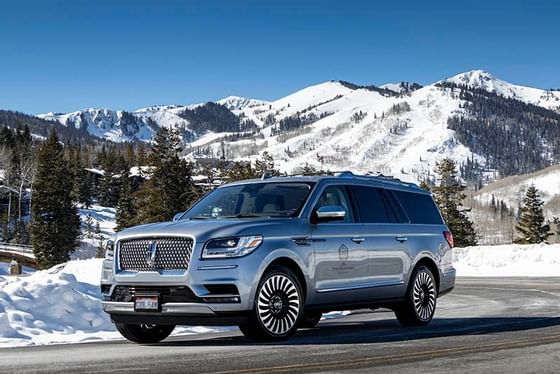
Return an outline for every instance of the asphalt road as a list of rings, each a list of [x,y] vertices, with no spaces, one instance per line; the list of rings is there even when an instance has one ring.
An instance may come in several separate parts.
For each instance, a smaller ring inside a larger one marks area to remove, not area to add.
[[[256,344],[245,339],[239,332],[204,334],[193,337],[172,337],[160,344],[141,346],[123,341],[35,347],[0,349],[0,373],[21,372],[111,373],[120,372],[140,373],[197,372],[244,373],[333,372],[458,373],[560,373],[560,278],[495,278],[491,279],[459,279],[455,291],[440,299],[435,319],[429,326],[420,328],[404,328],[399,326],[391,312],[362,310],[340,319],[323,321],[314,329],[301,330],[294,338],[282,344]]]

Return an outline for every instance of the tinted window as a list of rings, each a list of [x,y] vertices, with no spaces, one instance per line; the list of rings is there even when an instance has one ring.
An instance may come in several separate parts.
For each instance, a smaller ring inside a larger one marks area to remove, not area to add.
[[[394,191],[394,193],[404,208],[410,219],[411,223],[422,224],[443,224],[442,220],[433,200],[430,195],[406,192],[402,191]]]
[[[345,210],[346,214],[344,220],[338,221],[331,221],[334,223],[341,223],[339,222],[349,223],[354,222],[349,198],[345,187],[341,186],[330,186],[325,189],[321,195],[315,209],[316,210],[323,206],[340,206]]]
[[[400,203],[398,202],[396,197],[391,190],[386,190],[382,189],[380,191],[386,203],[387,208],[391,222],[404,223],[408,223],[409,220],[406,214],[403,210]]]
[[[290,217],[298,214],[313,185],[306,183],[279,183],[267,182],[265,183],[251,183],[218,188],[203,198],[180,219],[187,219],[191,218],[202,219],[220,219],[262,216],[285,217]]]
[[[392,212],[388,211],[380,191],[378,188],[358,186],[352,186],[352,192],[357,204],[361,220],[364,223],[383,223],[396,222]]]

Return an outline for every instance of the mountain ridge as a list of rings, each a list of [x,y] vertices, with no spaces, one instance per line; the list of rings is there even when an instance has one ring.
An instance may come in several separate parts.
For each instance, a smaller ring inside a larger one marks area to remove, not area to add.
[[[501,107],[514,107],[523,103],[542,108],[542,113],[532,109],[547,134],[534,152],[525,156],[523,173],[558,162],[560,151],[555,144],[558,123],[556,114],[560,113],[560,91],[545,90],[512,84],[495,77],[484,70],[472,70],[423,86],[407,83],[363,86],[344,81],[329,81],[306,87],[281,98],[271,101],[231,96],[213,102],[187,105],[163,105],[141,108],[131,112],[102,109],[90,109],[64,114],[44,114],[39,117],[87,131],[95,136],[114,141],[150,141],[158,128],[162,126],[181,129],[186,145],[186,158],[226,157],[232,159],[255,159],[266,150],[273,156],[282,170],[291,172],[307,164],[318,169],[351,169],[361,172],[381,172],[410,180],[429,179],[437,161],[444,157],[450,157],[463,167],[462,173],[481,179],[495,177],[495,170],[487,170],[497,156],[508,160],[508,155],[500,155],[496,144],[487,144],[482,149],[476,147],[476,139],[492,129],[521,128],[521,119],[499,111]],[[490,100],[497,108],[496,112],[502,116],[490,126],[477,111]],[[454,121],[469,121],[469,127],[459,127]],[[480,91],[489,92],[485,99]],[[543,124],[551,123],[549,131]]]

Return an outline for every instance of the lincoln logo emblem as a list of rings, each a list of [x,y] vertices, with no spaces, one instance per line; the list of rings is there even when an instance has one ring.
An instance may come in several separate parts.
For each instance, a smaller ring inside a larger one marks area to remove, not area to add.
[[[348,251],[348,247],[343,244],[339,247],[339,256],[340,260],[344,261],[348,259],[349,255]]]
[[[157,241],[151,241],[148,248],[147,258],[147,262],[148,266],[153,267],[155,263],[155,259],[157,250]]]

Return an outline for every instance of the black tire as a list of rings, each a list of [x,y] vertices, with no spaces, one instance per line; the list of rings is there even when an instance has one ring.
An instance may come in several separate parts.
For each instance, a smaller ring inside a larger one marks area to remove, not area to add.
[[[120,332],[122,336],[131,341],[137,343],[144,344],[157,343],[163,340],[169,336],[176,326],[172,325],[133,325],[129,324],[115,323],[116,328]]]
[[[304,314],[300,321],[299,326],[299,327],[306,328],[312,328],[316,326],[319,322],[322,316],[322,313],[318,312],[310,312],[308,313],[304,313]]]
[[[423,326],[429,324],[433,318],[435,312],[437,301],[437,285],[433,274],[430,269],[420,264],[414,271],[411,277],[404,302],[394,309],[395,315],[402,326]]]
[[[248,323],[239,326],[242,333],[249,339],[259,341],[278,341],[288,339],[296,332],[302,316],[304,302],[302,289],[300,283],[297,278],[289,269],[279,266],[275,266],[268,271],[263,277],[259,283],[255,297],[255,303],[248,319]]]

